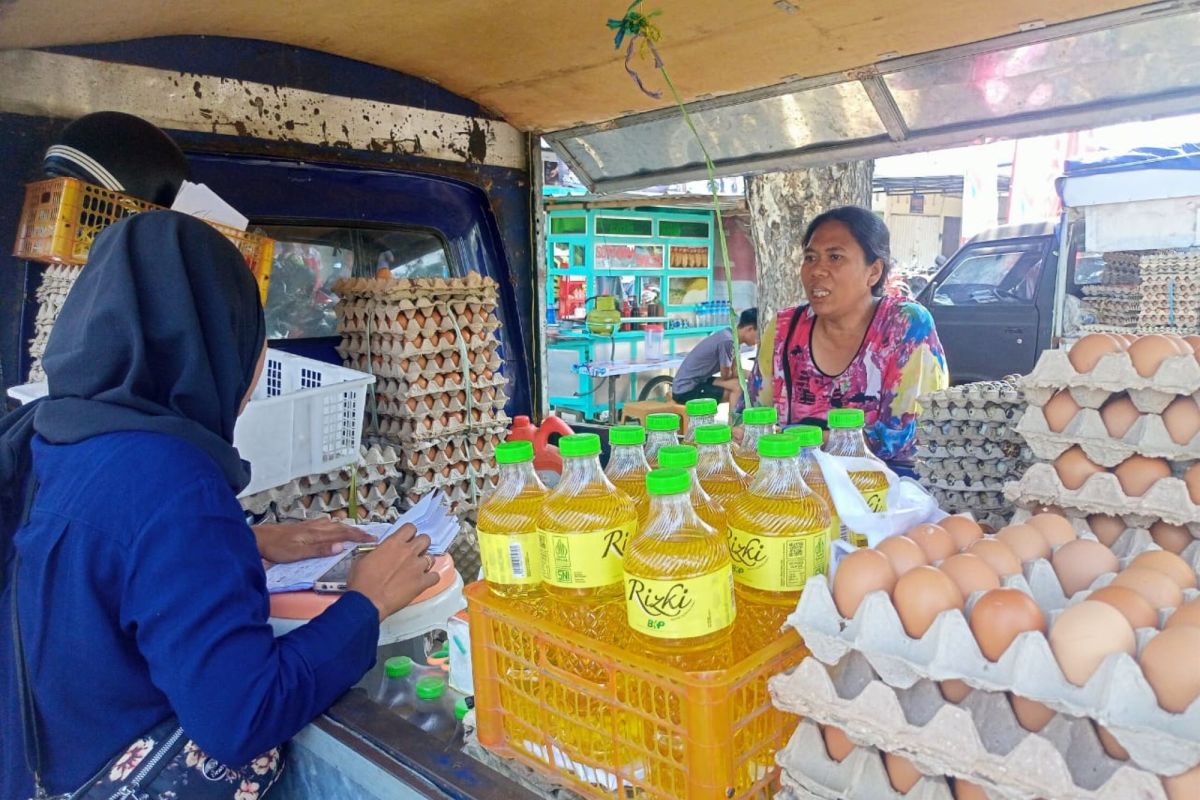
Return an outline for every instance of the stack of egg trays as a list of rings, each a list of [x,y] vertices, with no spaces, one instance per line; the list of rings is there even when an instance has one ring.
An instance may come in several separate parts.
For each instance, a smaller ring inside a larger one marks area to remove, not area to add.
[[[1030,406],[1017,428],[1037,458],[1050,462],[1071,446],[1080,446],[1088,457],[1101,466],[1113,467],[1134,454],[1169,459],[1174,476],[1157,481],[1142,497],[1128,497],[1112,472],[1093,474],[1078,490],[1065,488],[1051,463],[1035,463],[1019,480],[1005,486],[1005,496],[1021,508],[1055,505],[1073,517],[1098,513],[1121,517],[1130,525],[1148,527],[1160,518],[1171,525],[1185,525],[1200,538],[1200,506],[1192,500],[1182,475],[1200,457],[1200,436],[1187,443],[1175,443],[1167,433],[1160,414],[1177,398],[1185,395],[1200,400],[1200,363],[1190,354],[1166,359],[1151,378],[1139,376],[1126,352],[1105,354],[1090,373],[1077,373],[1064,349],[1044,352],[1032,372],[1020,380]],[[1099,408],[1111,398],[1126,392],[1142,416],[1120,440],[1110,437],[1099,415]],[[1050,430],[1044,415],[1044,406],[1056,393],[1066,389],[1081,409],[1060,434]]]
[[[853,740],[907,756],[927,774],[960,776],[985,788],[994,797],[1112,797],[1163,797],[1157,775],[1176,775],[1200,764],[1200,699],[1181,715],[1162,710],[1134,657],[1124,654],[1109,656],[1082,688],[1067,682],[1043,632],[1022,633],[996,663],[985,660],[966,621],[979,593],[971,595],[964,610],[944,611],[920,640],[908,637],[886,592],[867,594],[852,619],[841,618],[824,575],[807,582],[798,609],[788,622],[801,633],[813,656],[793,672],[773,679],[772,690],[776,705],[820,723],[843,727]],[[1027,561],[1021,574],[1002,578],[1002,584],[1030,594],[1052,625],[1058,613],[1112,582],[1116,572],[1100,576],[1086,589],[1068,598],[1047,558]],[[1041,702],[1060,713],[1051,726],[1036,734],[1015,727],[1003,691]],[[1145,529],[1128,529],[1112,545],[1122,570],[1144,550],[1157,548]],[[1106,727],[1131,756],[1128,762],[1107,757],[1096,738],[1090,719]],[[944,680],[964,680],[974,691],[958,705],[946,701],[934,684]],[[1200,575],[1200,542],[1193,542],[1181,555]],[[819,773],[832,769],[849,782],[854,765],[837,767],[823,762],[811,765]],[[1158,629],[1136,630],[1139,654]],[[1073,522],[1081,538],[1095,539],[1082,520]],[[1196,589],[1184,592],[1185,603],[1200,596]],[[1174,610],[1160,611],[1160,628]]]
[[[1192,331],[1200,327],[1200,247],[1187,249],[1159,251],[1143,255],[1141,259],[1142,302],[1138,327],[1145,329],[1160,329]]]
[[[392,522],[399,518],[402,481],[400,471],[400,458],[396,449],[387,445],[364,446],[360,447],[360,459],[357,465],[344,467],[327,473],[305,476],[241,499],[242,508],[260,523],[267,523],[330,518],[361,522]],[[354,480],[357,519],[350,520],[352,470],[357,473]]]
[[[28,344],[31,363],[29,381],[36,382],[45,380],[42,358],[51,331],[57,319],[67,295],[74,284],[83,268],[83,266],[52,264],[43,268],[42,281],[35,293],[38,308],[34,324],[34,333]]]

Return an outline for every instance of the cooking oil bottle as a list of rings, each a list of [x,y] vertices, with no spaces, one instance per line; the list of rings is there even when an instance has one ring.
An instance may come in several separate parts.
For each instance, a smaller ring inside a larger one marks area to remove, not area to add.
[[[647,437],[645,447],[646,460],[652,469],[657,467],[657,452],[661,447],[679,444],[678,434],[681,420],[678,414],[667,412],[648,414],[646,418]]]
[[[706,492],[720,503],[724,509],[731,497],[743,493],[750,483],[750,478],[735,462],[730,445],[732,437],[731,428],[726,425],[709,425],[698,428],[696,432],[696,441],[698,456],[696,475],[699,482]]]
[[[734,454],[735,461],[739,467],[749,475],[754,475],[758,468],[759,462],[758,442],[761,436],[774,433],[775,425],[777,421],[777,413],[775,407],[754,407],[746,410],[743,415],[743,439]]]
[[[807,486],[801,476],[798,456],[801,445],[792,435],[768,434],[759,439],[760,466],[748,490],[743,494],[730,500],[726,508],[739,612],[747,621],[753,646],[764,644],[779,636],[779,629],[787,615],[794,610],[807,579],[827,572],[830,546],[831,513],[826,503]]]
[[[835,409],[830,411],[827,418],[830,434],[824,450],[831,455],[864,459],[864,466],[848,470],[849,477],[872,511],[877,513],[887,511],[887,496],[889,484],[884,465],[867,447],[863,433],[865,421],[864,412],[860,409]],[[867,536],[850,530],[841,524],[841,538],[858,547],[866,547]]]
[[[542,595],[541,551],[538,535],[538,516],[545,498],[546,490],[533,467],[534,453],[533,443],[529,441],[512,441],[498,445],[494,451],[499,470],[499,480],[495,489],[483,502],[478,511],[477,532],[484,577],[491,592],[497,596],[524,601],[534,601]],[[539,612],[544,604],[537,602],[523,603],[531,613]]]
[[[640,510],[644,507],[648,507],[648,498],[645,486],[645,478],[649,470],[643,448],[646,440],[646,432],[642,427],[635,425],[623,425],[609,428],[610,455],[605,474],[612,483],[631,498]]]
[[[687,421],[683,442],[687,444],[693,444],[695,440],[695,430],[699,427],[715,423],[718,406],[717,400],[710,398],[698,398],[686,402],[685,406]]]
[[[696,470],[698,459],[698,450],[692,445],[677,445],[663,448],[659,451],[659,466],[664,469],[682,469],[688,473],[690,482],[690,491],[689,498],[696,514],[723,537],[726,535],[727,525],[726,513],[721,503],[708,494],[698,480]],[[639,520],[644,527],[647,520]]]
[[[815,450],[822,447],[824,436],[822,429],[811,425],[798,425],[787,429],[784,433],[796,439],[800,447],[798,462],[801,475],[807,486],[825,502],[831,514],[831,539],[840,538],[840,524],[835,505],[820,466],[813,454]]]

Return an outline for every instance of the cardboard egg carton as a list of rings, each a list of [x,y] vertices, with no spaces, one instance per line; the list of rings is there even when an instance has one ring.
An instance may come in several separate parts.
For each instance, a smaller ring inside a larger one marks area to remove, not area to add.
[[[364,353],[353,353],[347,351],[343,358],[345,366],[383,378],[406,379],[411,372],[411,357],[385,357],[379,354],[373,354],[369,357]],[[494,379],[496,372],[500,369],[502,362],[494,347],[477,352],[469,353],[467,357],[473,376],[477,374],[486,382]]]
[[[357,301],[339,308],[337,332],[343,335],[354,333],[388,333],[412,336],[420,335],[429,336],[436,332],[448,330],[469,330],[494,329],[499,326],[499,321],[484,303],[440,304],[431,308],[415,309],[405,309],[392,306],[378,306]],[[451,310],[455,304],[460,310]]]
[[[1144,414],[1121,439],[1115,439],[1109,435],[1098,409],[1081,409],[1060,433],[1051,432],[1041,408],[1033,408],[1020,422],[1018,429],[1038,458],[1051,462],[1072,446],[1079,445],[1091,461],[1102,466],[1114,467],[1134,454],[1165,458],[1172,461],[1189,462],[1200,458],[1200,433],[1184,444],[1177,444],[1168,433],[1161,416],[1153,414]]]
[[[502,409],[508,397],[502,388],[490,387],[485,389],[474,389],[469,393],[465,391],[421,395],[404,398],[380,394],[375,395],[376,411],[379,415],[417,420],[427,418],[441,419],[448,414],[479,411],[482,413]]]
[[[1000,461],[1004,460],[1029,463],[1034,460],[1032,451],[1025,444],[1014,442],[985,442],[977,445],[918,442],[914,452],[917,460],[937,460],[973,458],[982,461]]]
[[[412,298],[421,296],[450,298],[479,293],[496,294],[498,284],[492,279],[472,271],[462,278],[345,278],[335,282],[333,290],[339,297]]]
[[[510,420],[504,411],[497,410],[485,415],[481,410],[476,409],[472,412],[470,421],[463,412],[455,412],[440,418],[427,417],[420,420],[405,419],[386,417],[379,420],[378,433],[386,438],[407,443],[413,440],[431,440],[468,434],[501,433],[507,429]]]
[[[1193,355],[1179,355],[1165,360],[1151,378],[1142,378],[1133,367],[1126,352],[1109,353],[1101,357],[1093,371],[1081,375],[1071,366],[1066,349],[1044,351],[1033,371],[1021,381],[1022,388],[1031,405],[1042,406],[1060,389],[1068,387],[1077,404],[1085,408],[1098,408],[1112,395],[1127,391],[1138,409],[1146,413],[1159,413],[1179,395],[1191,395],[1200,390],[1200,364]]]
[[[507,378],[496,372],[491,372],[489,378],[484,378],[481,370],[477,375],[468,374],[465,379],[462,372],[435,373],[432,377],[422,376],[412,383],[402,379],[387,379],[376,381],[375,396],[384,396],[404,400],[419,398],[460,395],[459,400],[466,404],[465,394],[469,391],[474,402],[478,404],[486,403],[488,399],[500,395],[507,383]]]
[[[1005,486],[1005,496],[1014,503],[1026,507],[1035,504],[1053,505],[1087,514],[1098,513],[1120,516],[1139,526],[1147,527],[1159,518],[1173,525],[1189,525],[1200,522],[1200,507],[1191,501],[1186,484],[1181,478],[1171,477],[1158,480],[1142,497],[1127,497],[1115,474],[1108,472],[1093,474],[1079,489],[1071,490],[1064,487],[1052,464],[1040,463],[1031,466],[1020,480]]]
[[[942,489],[935,487],[931,487],[931,492],[938,501],[940,506],[944,509],[952,508],[968,510],[998,511],[1012,508],[1012,502],[1005,498],[1004,493],[999,491],[969,492]]]
[[[478,330],[464,329],[459,333],[452,329],[448,330],[409,333],[401,331],[379,332],[368,335],[364,333],[345,333],[337,349],[344,359],[347,354],[381,355],[387,358],[409,358],[416,356],[467,350],[473,352],[496,348],[498,341],[494,334],[495,326],[479,326]]]
[[[1158,774],[1176,775],[1200,763],[1200,699],[1182,714],[1172,714],[1161,709],[1135,658],[1121,652],[1105,659],[1082,688],[1067,681],[1052,652],[1046,635],[1040,632],[1021,633],[996,663],[984,658],[966,620],[979,592],[969,597],[966,611],[955,609],[941,613],[922,638],[914,640],[905,633],[896,609],[885,591],[872,592],[863,599],[852,621],[840,617],[824,575],[809,579],[796,612],[787,620],[803,637],[813,656],[828,666],[836,664],[852,651],[860,652],[885,684],[906,690],[922,679],[938,681],[958,678],[977,690],[1007,692],[1038,701],[1064,714],[1093,719],[1106,727],[1139,766]],[[1136,630],[1138,653],[1159,632],[1150,629]],[[1026,579],[1021,575],[1006,578],[1004,584],[1019,589]],[[1046,612],[1048,627],[1052,627],[1061,609]]]
[[[455,497],[450,494],[457,487],[468,493],[473,485],[477,489],[485,485],[491,485],[490,478],[498,474],[498,468],[494,461],[475,459],[470,461],[448,464],[440,468],[432,468],[423,472],[407,473],[404,478],[404,491],[424,494],[435,489],[443,489],[451,499],[461,499],[465,494]]]
[[[956,479],[944,476],[929,478],[922,478],[922,484],[931,487],[950,492],[970,493],[985,492],[1002,492],[1006,482],[1005,477],[969,476],[961,476]]]
[[[415,442],[413,447],[406,448],[401,461],[406,472],[419,473],[431,470],[439,470],[448,465],[465,461],[470,462],[476,460],[493,463],[495,447],[504,441],[504,436],[496,433],[486,435],[449,437],[445,439],[423,442]]]
[[[375,385],[377,392],[406,395],[427,393],[449,383],[455,388],[462,388],[464,355],[457,351],[392,360],[390,367],[395,377],[379,378]],[[493,363],[499,364],[498,353],[468,353],[465,357],[470,385],[478,387],[503,384],[507,381],[487,365]],[[439,383],[438,375],[445,376]],[[429,389],[431,383],[435,389]]]
[[[351,521],[349,509],[344,508],[328,512],[296,506],[291,509],[277,511],[275,518],[278,522],[301,521],[306,521],[325,518],[360,523],[385,522],[389,523],[394,522],[400,517],[400,510],[393,505],[380,503],[374,506],[359,505],[356,510],[357,516]]]
[[[1018,387],[1012,381],[981,381],[952,387],[921,396],[917,401],[923,406],[929,405],[934,408],[955,407],[984,408],[997,404],[1006,405],[1020,405],[1024,400]]]
[[[1119,557],[1147,549],[1154,543],[1149,531],[1149,525],[1140,524],[1133,520],[1122,520],[1126,526],[1125,531],[1110,545],[1110,549]],[[1096,538],[1090,527],[1086,516],[1076,516],[1066,515],[1080,538]],[[1023,523],[1035,513],[1029,509],[1017,508],[1011,519],[1012,524]],[[1200,523],[1186,526],[1195,538],[1200,539]]]
[[[935,445],[980,445],[988,443],[1011,442],[1019,444],[1023,441],[1013,425],[1007,422],[976,421],[962,422],[944,422],[920,421],[918,437],[920,441]]]
[[[916,462],[916,470],[921,477],[942,484],[944,488],[950,488],[948,484],[964,480],[974,488],[978,489],[979,484],[992,480],[1000,480],[1002,485],[990,491],[1003,491],[1003,481],[1011,477],[1019,477],[1029,465],[1017,459],[1005,458],[992,458],[988,459],[969,456],[928,459]]]
[[[1022,729],[1004,693],[973,691],[958,704],[948,702],[933,682],[923,680],[906,689],[896,689],[878,680],[865,658],[853,652],[835,666],[827,668],[815,659],[807,659],[791,672],[771,678],[769,685],[775,706],[817,723],[841,728],[853,742],[903,755],[926,775],[948,775],[964,778],[984,789],[993,798],[1029,799],[1051,797],[1061,800],[1126,800],[1130,798],[1166,798],[1159,776],[1107,755],[1090,720],[1058,714],[1039,734]]]
[[[295,500],[289,508],[298,506],[308,511],[315,510],[326,513],[349,508],[351,493],[348,486],[344,488],[326,490],[304,495]],[[358,485],[354,493],[357,497],[357,504],[373,507],[380,504],[393,505],[399,497],[399,492],[391,482],[381,482],[371,484]]]
[[[1014,405],[990,404],[986,406],[962,405],[935,405],[926,410],[921,416],[921,420],[933,423],[958,422],[976,422],[985,423],[990,422],[1011,425],[1017,424],[1023,413],[1023,409]]]

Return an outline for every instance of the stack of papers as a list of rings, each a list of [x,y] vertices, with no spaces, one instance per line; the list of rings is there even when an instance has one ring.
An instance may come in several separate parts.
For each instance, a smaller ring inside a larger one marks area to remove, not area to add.
[[[354,526],[382,542],[406,524],[414,524],[418,534],[428,535],[432,543],[427,552],[432,555],[440,555],[446,552],[456,537],[460,529],[459,521],[450,513],[447,499],[439,490],[425,496],[394,523],[380,523]],[[349,558],[358,543],[346,542],[341,553],[284,564],[275,564],[266,571],[267,588],[269,593],[312,590],[316,580],[345,558]]]

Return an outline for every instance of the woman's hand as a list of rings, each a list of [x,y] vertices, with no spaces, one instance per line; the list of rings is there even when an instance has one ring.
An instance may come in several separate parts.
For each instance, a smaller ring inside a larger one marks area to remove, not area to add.
[[[328,556],[342,552],[345,542],[355,542],[370,543],[376,541],[373,537],[354,527],[329,519],[320,519],[308,521],[282,524],[267,524],[252,526],[261,558],[273,563],[287,563],[315,557]]]
[[[413,524],[405,524],[370,553],[355,561],[351,568],[347,589],[363,594],[377,607],[381,621],[405,607],[424,591],[437,583],[438,576],[431,572],[434,563],[433,556],[426,553],[430,543],[429,537],[423,534],[418,535]]]

